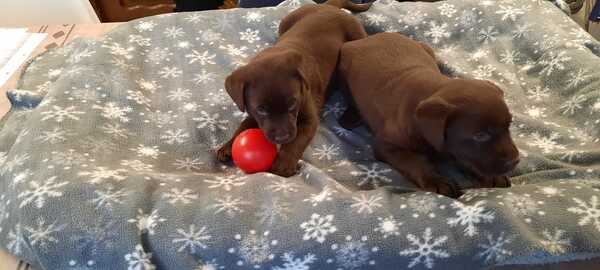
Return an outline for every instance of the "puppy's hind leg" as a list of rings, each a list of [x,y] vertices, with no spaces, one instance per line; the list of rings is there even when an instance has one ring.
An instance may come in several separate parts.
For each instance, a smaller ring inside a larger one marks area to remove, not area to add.
[[[256,121],[252,117],[248,116],[240,123],[240,125],[230,140],[220,147],[216,152],[217,160],[224,162],[231,160],[233,142],[237,136],[245,130],[258,127]]]

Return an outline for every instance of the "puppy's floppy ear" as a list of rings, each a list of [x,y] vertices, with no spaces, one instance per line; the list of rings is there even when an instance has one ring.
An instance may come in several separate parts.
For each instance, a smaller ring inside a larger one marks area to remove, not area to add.
[[[244,101],[245,81],[244,74],[242,68],[236,70],[227,77],[225,81],[225,87],[227,92],[236,104],[240,111],[245,112],[245,99]]]
[[[427,141],[431,145],[439,152],[441,152],[444,146],[446,125],[448,118],[455,108],[455,107],[439,97],[431,97],[419,103],[415,113],[416,123],[422,135]]]
[[[308,68],[307,63],[303,59],[303,55],[299,52],[295,50],[289,50],[284,53],[283,61],[286,66],[294,68],[293,72],[294,72],[297,77],[301,80],[302,86],[302,91],[305,92],[309,90],[308,75]],[[301,93],[304,95],[305,93]]]

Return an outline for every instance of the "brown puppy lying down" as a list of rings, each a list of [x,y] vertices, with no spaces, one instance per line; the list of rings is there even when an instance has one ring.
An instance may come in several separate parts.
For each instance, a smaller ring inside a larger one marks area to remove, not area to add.
[[[271,169],[272,173],[286,177],[293,175],[296,171],[298,162],[316,132],[319,122],[319,111],[323,104],[330,79],[336,68],[341,47],[345,42],[363,38],[368,36],[361,24],[351,15],[339,8],[345,8],[355,11],[363,11],[369,8],[371,4],[356,4],[348,0],[331,0],[323,4],[304,5],[292,12],[283,19],[279,27],[279,39],[275,45],[260,52],[246,65],[236,70],[226,78],[225,86],[228,93],[241,111],[247,111],[249,116],[242,122],[231,139],[217,151],[217,157],[221,162],[231,159],[231,148],[233,140],[238,134],[247,129],[258,127],[264,132],[268,140],[281,146]]]
[[[468,79],[450,78],[442,74],[437,65],[433,51],[430,47],[397,33],[380,33],[361,40],[346,43],[341,50],[339,70],[349,89],[358,110],[351,106],[339,120],[345,128],[356,122],[358,114],[368,125],[375,137],[375,152],[376,158],[388,163],[422,189],[450,196],[459,196],[456,188],[436,172],[432,160],[441,156],[450,158],[461,167],[474,174],[478,180],[475,187],[508,187],[511,183],[506,175],[513,170],[519,161],[519,154],[510,136],[509,127],[512,117],[503,99],[503,91],[489,81]]]

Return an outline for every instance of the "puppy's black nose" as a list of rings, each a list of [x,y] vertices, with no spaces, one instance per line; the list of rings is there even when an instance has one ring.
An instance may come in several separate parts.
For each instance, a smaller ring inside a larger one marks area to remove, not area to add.
[[[507,170],[511,170],[515,168],[520,161],[520,159],[519,158],[515,158],[515,159],[505,162],[504,166],[506,169]]]

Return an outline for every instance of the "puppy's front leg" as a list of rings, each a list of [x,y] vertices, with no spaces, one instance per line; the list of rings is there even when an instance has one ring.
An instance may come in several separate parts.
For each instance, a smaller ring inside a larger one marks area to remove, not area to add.
[[[316,133],[318,126],[318,116],[316,113],[312,113],[303,120],[298,122],[298,130],[296,138],[290,143],[281,146],[277,155],[272,165],[271,172],[272,173],[280,176],[287,177],[294,175],[297,169],[297,164],[304,152]]]
[[[224,162],[231,160],[232,150],[232,146],[233,142],[238,135],[245,130],[258,127],[256,122],[251,116],[247,116],[240,124],[240,125],[230,140],[227,142],[217,150],[216,154],[219,161]]]
[[[382,143],[377,143],[375,150],[375,154],[376,158],[389,164],[410,180],[421,189],[428,191],[434,192],[451,197],[455,198],[460,195],[456,187],[449,182],[448,180],[436,173],[434,167],[425,155],[412,151],[396,148],[390,145]]]

